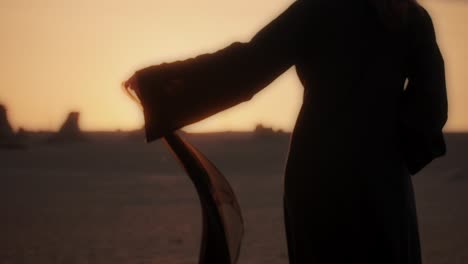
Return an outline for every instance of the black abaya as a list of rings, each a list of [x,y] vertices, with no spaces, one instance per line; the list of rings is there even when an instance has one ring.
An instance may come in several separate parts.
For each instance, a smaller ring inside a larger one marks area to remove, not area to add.
[[[427,12],[416,3],[410,4],[407,21],[399,27],[389,28],[381,22],[376,12],[365,0],[357,1],[342,0],[324,1],[296,1],[286,11],[264,28],[248,43],[235,43],[213,54],[206,54],[192,59],[148,67],[137,72],[145,118],[147,137],[149,141],[156,139],[169,130],[193,123],[236,104],[248,100],[293,65],[305,89],[303,103],[292,135],[285,173],[284,192],[284,207],[290,263],[342,263],[417,264],[421,262],[415,202],[410,176],[434,158],[443,154],[445,148],[441,132],[447,117],[447,103],[443,60],[437,44],[431,19]],[[173,84],[172,98],[167,99],[174,108],[164,118],[155,104],[162,99],[153,99],[157,87]],[[404,89],[406,79],[409,85]]]

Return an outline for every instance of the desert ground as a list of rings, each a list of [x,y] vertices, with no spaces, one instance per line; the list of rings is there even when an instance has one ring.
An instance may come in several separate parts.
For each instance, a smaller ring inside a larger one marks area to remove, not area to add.
[[[146,144],[141,134],[119,132],[103,133],[85,133],[85,137],[75,142],[49,142],[49,133],[37,133],[33,135],[23,135],[25,144],[20,147],[0,149],[0,264],[32,263],[36,264],[129,263],[175,263],[197,263],[201,230],[201,216],[199,202],[193,185],[162,142]],[[219,133],[211,134],[185,135],[189,140],[209,157],[227,177],[238,197],[244,216],[246,231],[239,264],[287,264],[287,254],[282,214],[282,184],[290,134],[259,135],[254,133]],[[448,155],[436,161],[413,178],[415,187],[424,259],[424,264],[467,264],[468,258],[468,134],[447,134]]]

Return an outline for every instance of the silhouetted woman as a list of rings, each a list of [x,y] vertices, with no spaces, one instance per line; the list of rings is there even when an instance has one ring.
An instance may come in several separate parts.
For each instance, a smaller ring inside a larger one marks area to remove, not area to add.
[[[195,122],[250,98],[294,65],[305,90],[302,106],[292,135],[284,179],[284,207],[290,263],[358,263],[387,264],[421,263],[420,248],[415,203],[410,175],[417,172],[434,158],[444,154],[445,148],[442,130],[447,118],[447,105],[443,59],[437,45],[432,21],[425,9],[411,0],[298,0],[247,43],[235,43],[213,54],[206,54],[192,59],[148,67],[138,71],[124,85],[137,94],[144,108],[146,132],[148,141],[159,138],[167,132]],[[158,102],[168,102],[187,108],[177,113],[163,113],[169,117],[162,124],[155,124],[154,120],[162,116],[155,112]]]

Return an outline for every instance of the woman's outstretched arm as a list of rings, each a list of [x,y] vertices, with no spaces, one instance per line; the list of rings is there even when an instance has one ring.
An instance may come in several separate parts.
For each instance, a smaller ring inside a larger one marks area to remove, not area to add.
[[[295,63],[305,36],[303,32],[306,25],[308,13],[308,1],[297,1],[279,16],[261,30],[247,43],[236,42],[225,48],[210,54],[206,54],[190,59],[152,66],[137,71],[133,77],[144,110],[147,141],[151,141],[163,136],[163,134],[193,123],[240,103],[251,99],[256,93],[266,87]]]

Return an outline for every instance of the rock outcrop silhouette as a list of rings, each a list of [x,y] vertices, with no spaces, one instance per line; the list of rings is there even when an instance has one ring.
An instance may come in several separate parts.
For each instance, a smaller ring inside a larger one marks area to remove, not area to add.
[[[255,137],[258,139],[269,139],[275,137],[279,137],[287,135],[283,130],[279,130],[275,131],[273,128],[269,127],[265,127],[264,125],[260,124],[258,124],[253,132],[254,137]]]
[[[79,126],[79,121],[80,113],[78,112],[70,112],[67,118],[63,124],[58,132],[50,138],[49,142],[72,142],[81,141],[85,140],[85,137]]]
[[[20,149],[25,148],[25,146],[15,133],[12,127],[9,122],[7,113],[7,109],[4,105],[0,105],[0,148],[3,149]]]
[[[14,132],[9,122],[7,115],[7,110],[5,106],[1,105],[0,106],[0,140],[1,142],[8,141],[12,140],[14,137]]]

